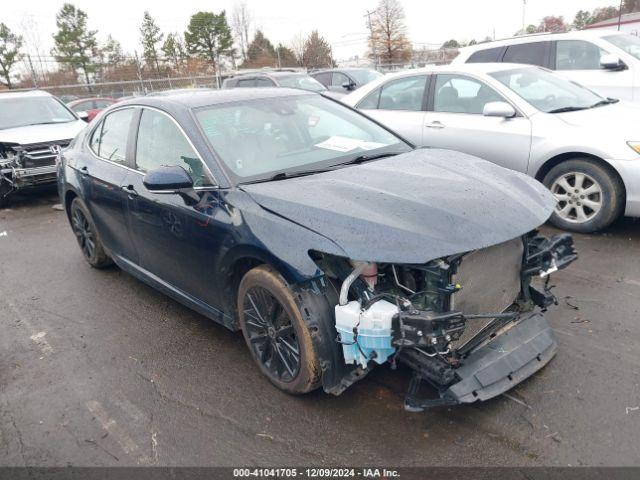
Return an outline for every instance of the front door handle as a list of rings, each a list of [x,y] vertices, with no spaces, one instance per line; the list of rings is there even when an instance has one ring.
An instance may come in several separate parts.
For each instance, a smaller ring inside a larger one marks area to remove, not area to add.
[[[89,174],[88,169],[89,168],[85,165],[80,168],[79,171],[82,175],[87,175]]]
[[[425,124],[426,127],[428,128],[437,129],[441,129],[445,128],[445,125],[438,121],[433,121],[433,122]]]
[[[136,191],[134,186],[131,184],[127,185],[124,185],[120,188],[124,191],[132,198],[133,197],[138,196],[138,192]]]

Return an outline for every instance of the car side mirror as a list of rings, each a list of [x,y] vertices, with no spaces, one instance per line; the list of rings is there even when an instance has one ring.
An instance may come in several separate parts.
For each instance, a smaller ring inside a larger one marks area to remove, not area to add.
[[[356,85],[353,81],[343,82],[342,87],[346,90],[351,91],[355,89]]]
[[[511,118],[516,116],[516,111],[513,106],[506,102],[490,102],[485,105],[483,111],[483,115],[488,117],[492,117]]]
[[[82,120],[86,122],[89,122],[89,113],[86,111],[78,111],[80,112],[76,112],[77,116]]]
[[[600,64],[601,68],[608,70],[619,70],[624,69],[625,65],[619,57],[613,54],[606,54],[601,56],[600,60]]]
[[[163,166],[147,172],[143,178],[143,184],[150,192],[157,193],[179,193],[193,190],[193,180],[186,170],[180,166]]]

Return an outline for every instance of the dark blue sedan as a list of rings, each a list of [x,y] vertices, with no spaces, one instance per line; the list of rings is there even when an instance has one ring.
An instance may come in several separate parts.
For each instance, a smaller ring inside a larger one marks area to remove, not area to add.
[[[273,384],[290,393],[305,393],[320,386],[337,395],[378,364],[403,362],[415,372],[405,404],[410,409],[483,400],[502,393],[546,364],[558,348],[542,312],[554,299],[546,287],[535,289],[530,282],[535,275],[545,276],[575,260],[571,238],[563,234],[547,240],[533,230],[548,219],[555,205],[552,195],[532,178],[453,151],[418,149],[367,117],[331,99],[313,93],[281,88],[207,91],[131,99],[105,110],[64,151],[58,165],[59,190],[73,231],[89,265],[100,269],[113,264],[231,330],[241,330],[256,364]],[[437,387],[438,399],[419,399],[416,391],[422,379]]]

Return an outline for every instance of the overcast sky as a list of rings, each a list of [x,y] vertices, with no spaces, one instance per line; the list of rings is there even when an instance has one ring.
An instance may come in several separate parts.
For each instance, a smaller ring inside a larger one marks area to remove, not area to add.
[[[378,0],[245,0],[252,14],[255,27],[261,28],[273,43],[288,43],[295,35],[316,29],[332,43],[335,58],[341,59],[364,54],[366,50],[366,24],[364,16],[367,10],[374,10]],[[495,34],[497,38],[510,36],[522,26],[523,0],[458,0],[449,2],[432,0],[403,0],[409,37],[414,44],[438,45],[451,38],[460,40],[481,39]],[[191,15],[198,11],[219,11],[225,8],[229,14],[237,0],[192,0],[145,2],[134,0],[76,0],[71,2],[88,13],[90,28],[97,29],[102,41],[109,34],[121,42],[126,51],[140,50],[139,29],[144,10],[148,9],[164,32],[183,32]],[[0,13],[0,20],[19,32],[40,38],[41,49],[48,54],[52,44],[51,36],[55,29],[55,15],[64,2],[60,0],[4,0]],[[590,9],[611,4],[616,0],[526,0],[526,23],[537,23],[544,15],[562,15],[570,23],[578,9]],[[22,26],[32,24],[28,32],[23,31]]]

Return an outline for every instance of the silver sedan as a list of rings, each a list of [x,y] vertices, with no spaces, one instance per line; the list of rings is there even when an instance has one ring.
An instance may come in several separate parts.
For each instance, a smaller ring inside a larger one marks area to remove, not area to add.
[[[622,214],[640,218],[640,107],[600,96],[589,90],[543,68],[511,64],[467,64],[434,67],[388,75],[343,98],[343,102],[364,112],[404,136],[416,145],[452,149],[475,155],[503,166],[529,174],[545,184],[559,200],[551,222],[562,229],[580,232],[591,232],[604,228]]]

